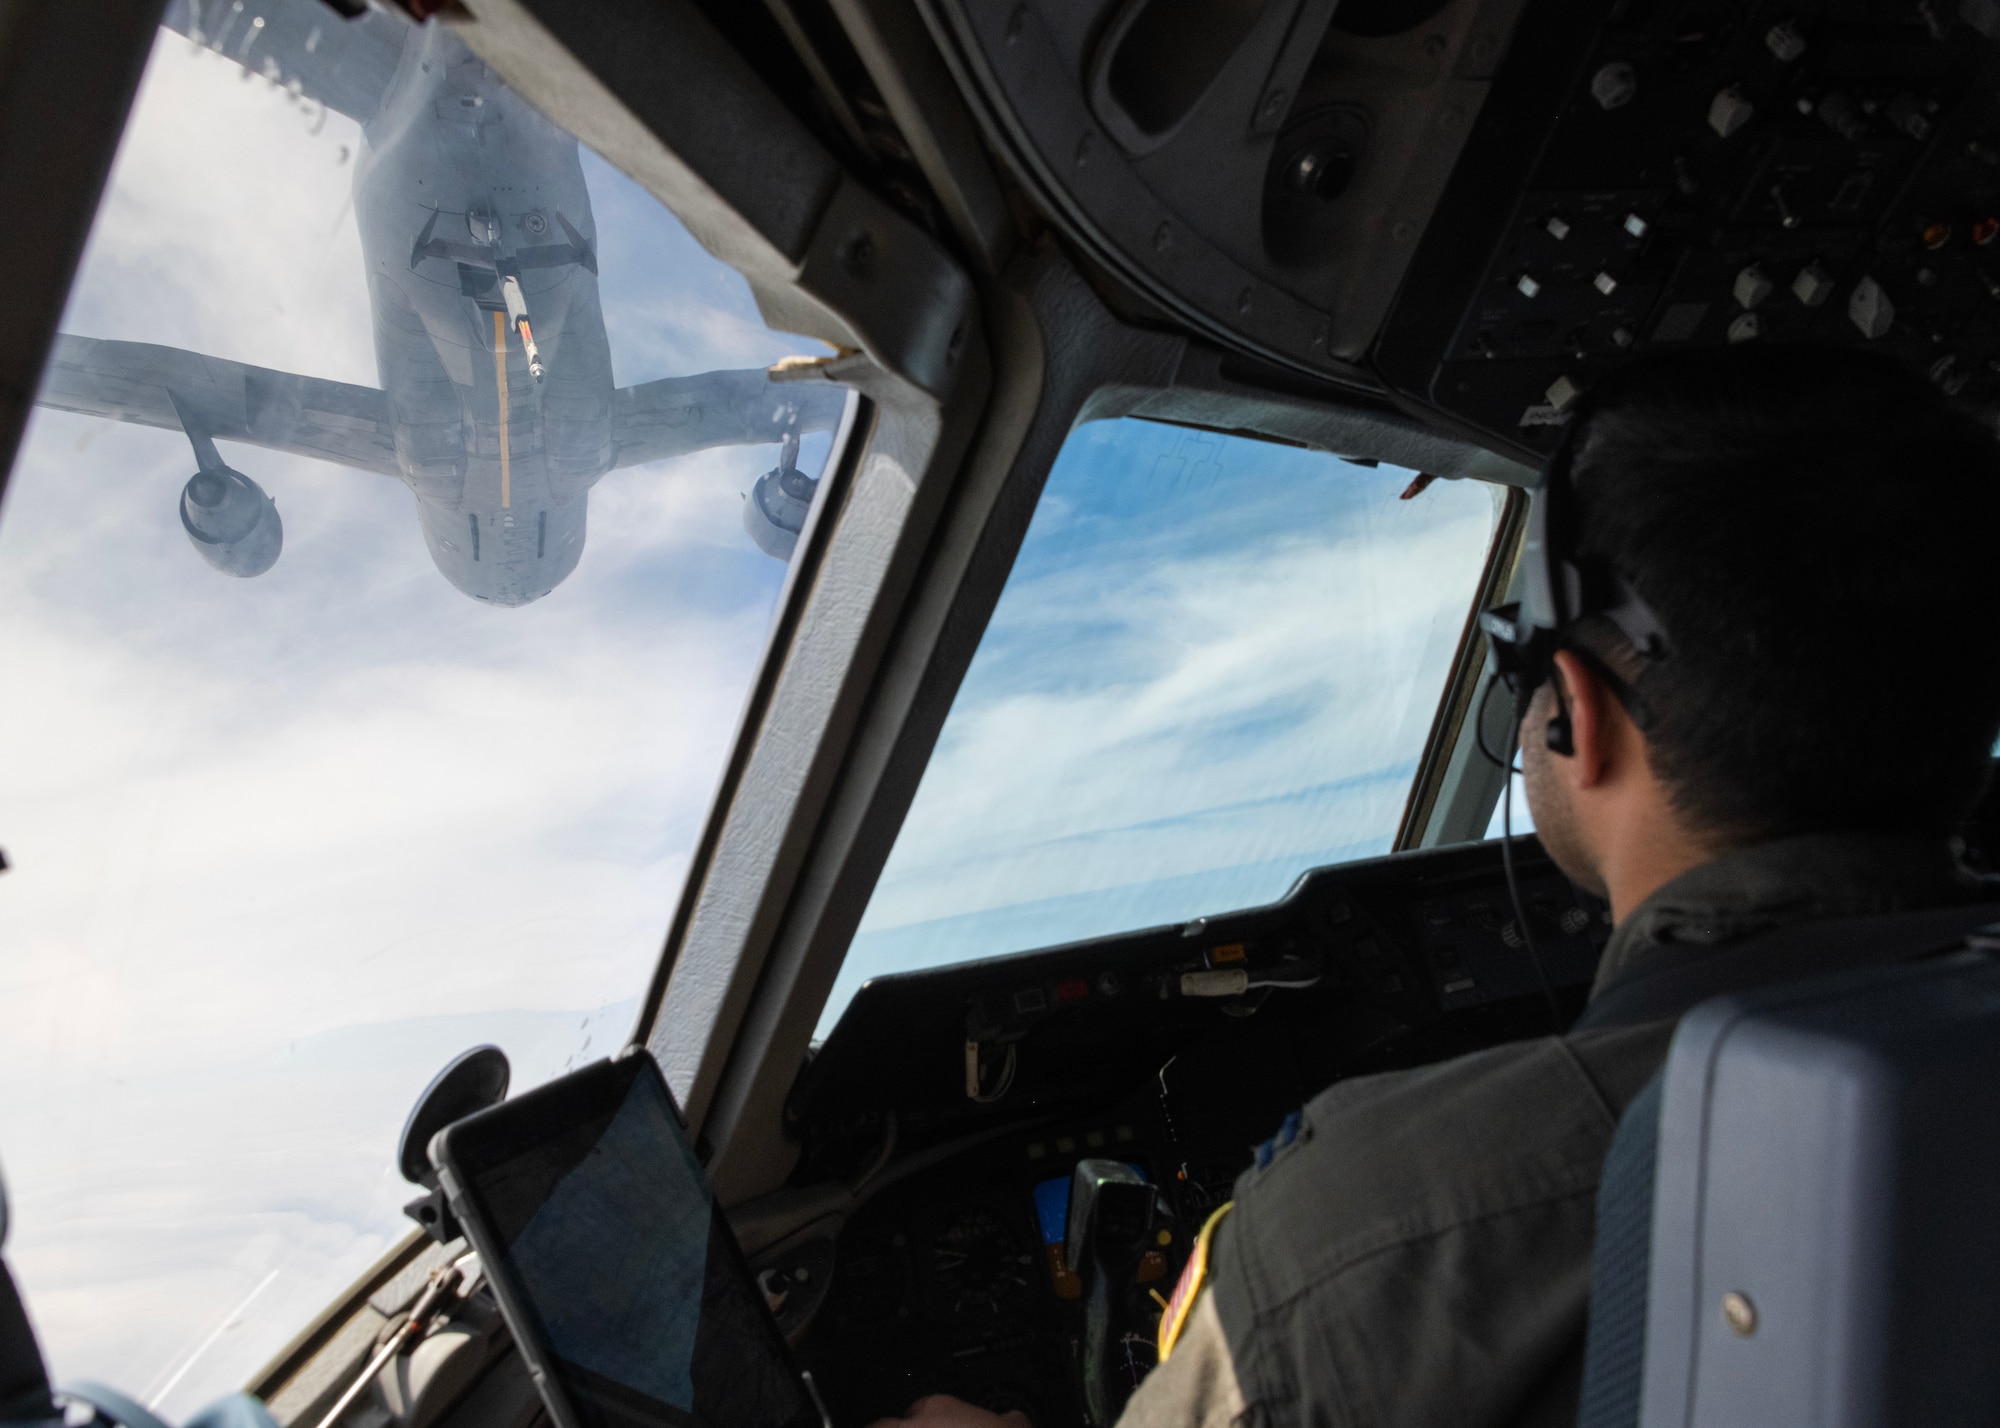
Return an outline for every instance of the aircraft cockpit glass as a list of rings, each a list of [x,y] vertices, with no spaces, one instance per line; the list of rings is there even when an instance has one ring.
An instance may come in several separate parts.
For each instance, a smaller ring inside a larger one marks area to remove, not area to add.
[[[11,868],[0,881],[0,1152],[13,1198],[12,1261],[59,1379],[105,1378],[174,1420],[239,1383],[411,1228],[388,1150],[415,1093],[450,1055],[482,1040],[503,1044],[523,1085],[614,1049],[631,1028],[804,528],[853,400],[807,361],[830,349],[768,328],[741,276],[707,255],[669,211],[509,90],[452,29],[373,9],[349,22],[319,0],[172,0],[7,490],[0,532],[1,836]]]
[[[1028,533],[818,1025],[822,1038],[866,978],[1044,946],[1257,905],[1281,896],[1304,869],[1388,852],[1504,507],[1503,489],[1224,434],[1125,418],[1078,426],[1055,463]]]

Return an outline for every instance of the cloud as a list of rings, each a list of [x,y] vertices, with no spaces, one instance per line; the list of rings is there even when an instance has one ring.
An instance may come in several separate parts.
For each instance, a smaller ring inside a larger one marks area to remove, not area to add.
[[[1440,483],[1415,502],[1397,500],[1411,473],[1358,467],[1324,455],[1131,420],[1080,427],[1065,447],[820,1023],[822,1035],[866,976],[1097,935],[1272,900],[1309,866],[1387,850],[1479,576],[1498,510],[1490,490],[1470,483]]]
[[[481,1039],[507,1047],[521,1087],[615,1048],[633,1022],[761,652],[784,573],[742,534],[741,495],[773,459],[772,448],[724,448],[609,475],[593,492],[587,547],[577,573],[542,602],[504,611],[470,602],[441,579],[423,548],[410,492],[395,481],[249,447],[224,453],[277,499],[287,533],[283,558],[255,581],[217,576],[191,550],[174,512],[193,457],[180,434],[43,411],[32,421],[0,519],[0,658],[11,675],[0,718],[0,840],[14,868],[0,881],[0,1146],[16,1211],[9,1252],[59,1377],[97,1377],[164,1400],[172,1418],[233,1387],[402,1234],[405,1187],[388,1164],[412,1098],[448,1056]],[[336,114],[320,130],[280,92],[166,33],[160,37],[64,325],[86,335],[172,344],[271,367],[373,385],[376,377],[362,260],[347,195],[359,133]],[[742,280],[709,258],[653,202],[604,164],[588,158],[614,364],[621,381],[764,362],[814,344],[763,330]]]
[[[63,330],[94,337],[167,343],[259,365],[373,386],[376,374],[361,249],[348,189],[361,138],[353,120],[299,105],[263,79],[247,79],[233,62],[162,29],[137,98],[140,121],[129,124],[85,256],[86,280],[73,289]]]

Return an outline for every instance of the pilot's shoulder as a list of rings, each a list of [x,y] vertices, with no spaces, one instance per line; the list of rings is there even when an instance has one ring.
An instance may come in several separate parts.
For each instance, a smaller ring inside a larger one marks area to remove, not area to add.
[[[1581,1336],[1587,1299],[1596,1185],[1619,1111],[1665,1051],[1671,1023],[1567,1040],[1551,1038],[1505,1045],[1441,1064],[1341,1082],[1303,1107],[1294,1133],[1238,1181],[1235,1207],[1218,1227],[1209,1284],[1242,1395],[1269,1423],[1502,1423]]]
[[[1571,1041],[1551,1037],[1504,1045],[1439,1064],[1341,1081],[1306,1104],[1284,1145],[1272,1145],[1239,1181],[1231,1244],[1249,1239],[1268,1251],[1282,1246],[1289,1267],[1280,1277],[1295,1285],[1338,1272],[1342,1265],[1401,1241],[1442,1233],[1455,1226],[1560,1197],[1591,1196],[1622,1106],[1664,1055],[1668,1029],[1648,1026]]]

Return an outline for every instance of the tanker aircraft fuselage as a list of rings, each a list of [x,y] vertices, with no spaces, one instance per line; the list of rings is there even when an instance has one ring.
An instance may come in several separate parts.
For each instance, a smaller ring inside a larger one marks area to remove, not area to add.
[[[418,500],[424,535],[436,565],[461,591],[495,603],[519,604],[544,594],[573,570],[583,548],[587,491],[613,465],[611,359],[596,275],[594,220],[576,142],[515,96],[447,28],[412,26],[379,111],[366,123],[354,181],[354,207],[366,264],[380,381],[389,398],[397,457]],[[508,287],[518,289],[520,321],[508,312]],[[538,350],[539,378],[530,370],[530,343]]]

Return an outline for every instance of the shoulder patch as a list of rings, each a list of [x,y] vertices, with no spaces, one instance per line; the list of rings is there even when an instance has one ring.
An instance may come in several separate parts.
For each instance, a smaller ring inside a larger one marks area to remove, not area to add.
[[[1289,1147],[1298,1139],[1302,1125],[1301,1112],[1295,1110],[1286,1115],[1276,1133],[1271,1137],[1257,1146],[1254,1153],[1254,1164],[1256,1169],[1264,1169],[1270,1165],[1278,1152]]]
[[[1214,1211],[1199,1233],[1172,1296],[1163,1312],[1157,1337],[1159,1363],[1165,1363],[1183,1329],[1207,1277],[1212,1239],[1217,1226],[1234,1205],[1231,1200]]]

